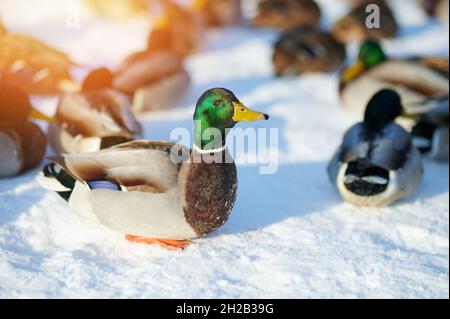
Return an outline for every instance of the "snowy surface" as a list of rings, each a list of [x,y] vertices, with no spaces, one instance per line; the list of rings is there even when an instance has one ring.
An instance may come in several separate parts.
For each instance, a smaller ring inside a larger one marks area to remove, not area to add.
[[[237,202],[229,222],[223,227],[205,238],[197,240],[185,252],[171,252],[155,247],[127,243],[122,235],[82,219],[56,195],[40,188],[35,179],[38,169],[18,177],[0,181],[0,297],[77,298],[158,298],[267,297],[316,298],[324,297],[367,298],[377,297],[424,298],[449,298],[449,166],[426,160],[424,181],[415,196],[383,209],[360,209],[343,202],[326,177],[326,163],[340,142],[342,134],[359,117],[341,110],[337,97],[337,74],[313,75],[290,79],[276,79],[272,76],[271,45],[276,36],[275,32],[238,28],[209,32],[203,52],[191,57],[187,63],[194,80],[191,90],[177,109],[143,117],[146,139],[168,139],[173,127],[191,127],[191,118],[195,100],[207,87],[222,86],[232,89],[244,103],[271,115],[271,120],[257,126],[279,128],[279,169],[275,175],[260,175],[256,165],[238,166],[239,185]],[[95,19],[83,11],[79,29],[66,28],[67,14],[78,9],[74,1],[0,0],[0,16],[11,30],[30,33],[70,53],[72,57],[83,65],[81,73],[89,66],[104,65],[114,66],[128,53],[143,47],[149,23],[141,21],[117,23]],[[448,26],[427,20],[412,0],[392,1],[402,26],[401,37],[385,44],[391,55],[400,56],[414,54],[448,54]],[[346,10],[346,2],[321,0],[325,16],[323,27],[327,27]],[[39,108],[49,112],[54,109],[55,99],[36,99]],[[251,12],[253,5],[248,0],[245,7]],[[349,46],[349,52],[354,55],[356,46]]]

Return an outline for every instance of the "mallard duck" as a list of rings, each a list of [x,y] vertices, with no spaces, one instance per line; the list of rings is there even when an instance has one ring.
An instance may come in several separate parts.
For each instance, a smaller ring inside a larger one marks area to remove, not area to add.
[[[69,57],[65,54],[48,46],[35,38],[26,35],[15,33],[6,33],[0,36],[0,80],[6,83],[20,87],[29,94],[50,94],[59,93],[65,91],[74,91],[78,89],[77,85],[72,79],[69,70],[74,64]]]
[[[277,76],[295,74],[300,74],[312,72],[328,72],[336,70],[343,62],[346,54],[345,47],[336,41],[328,34],[311,27],[306,27],[300,26],[283,33],[280,38],[276,43],[273,58],[275,68]]]
[[[384,0],[374,0],[369,3],[374,4],[380,8],[380,23],[379,28],[368,28],[366,25],[366,20],[371,13],[366,12],[366,10],[368,3],[364,2],[354,7],[349,14],[337,21],[331,30],[332,35],[339,41],[343,43],[356,42],[361,42],[367,40],[368,38],[375,39],[389,38],[394,37],[398,30],[398,26],[391,10]]]
[[[402,110],[401,100],[398,94],[391,90],[382,90],[373,96],[367,105],[363,122],[354,125],[345,133],[342,144],[331,160],[328,166],[328,171],[331,182],[336,186],[343,199],[357,206],[385,206],[401,198],[411,195],[418,187],[422,179],[423,171],[421,155],[414,146],[410,135],[406,130],[394,122],[395,118],[401,114]]]
[[[51,123],[48,128],[48,133],[51,146],[58,154],[92,152],[138,138],[142,134],[142,129],[132,113],[128,97],[118,91],[111,88],[113,76],[107,68],[101,68],[93,71],[84,79],[82,92],[64,94],[60,99],[55,116],[57,120]]]
[[[241,0],[193,0],[191,7],[192,11],[200,15],[203,24],[207,26],[214,26],[212,27],[232,25],[239,23],[242,17],[241,12]]]
[[[440,161],[449,161],[449,110],[448,97],[440,103],[433,102],[435,105],[427,112],[419,116],[417,121],[411,131],[414,143],[421,152],[433,159]]]
[[[202,236],[222,226],[227,220],[235,202],[237,187],[236,167],[225,145],[226,134],[237,122],[244,121],[268,120],[268,115],[247,109],[230,90],[219,88],[207,90],[198,100],[194,115],[194,145],[192,151],[174,143],[151,141],[137,141],[125,143],[97,152],[50,158],[54,162],[46,166],[39,179],[43,186],[56,191],[68,201],[69,205],[81,214],[106,226],[124,233],[129,241],[160,245],[168,248],[179,249],[185,248],[189,240]],[[211,136],[211,130],[218,134]]]
[[[441,20],[444,21],[448,21],[449,19],[449,0],[420,0],[422,6],[426,12],[429,16],[436,17]]]
[[[377,91],[386,88],[394,89],[401,97],[403,105],[402,125],[409,129],[419,124],[418,128],[412,133],[418,137],[426,137],[431,142],[434,129],[430,131],[431,126],[435,126],[437,140],[431,144],[432,148],[431,153],[436,159],[445,158],[437,154],[448,153],[448,138],[439,138],[441,129],[445,129],[445,125],[439,124],[448,121],[449,96],[448,67],[448,58],[428,57],[419,57],[408,59],[391,59],[387,57],[378,42],[373,41],[367,41],[361,45],[357,61],[342,74],[340,86],[340,94],[343,106],[352,111],[363,113],[362,103],[366,104]],[[434,120],[431,124],[429,118],[435,119],[439,113],[439,120]],[[423,121],[429,129],[423,131]],[[428,147],[424,146],[419,148],[428,151]]]
[[[311,0],[262,0],[258,5],[258,12],[252,21],[253,26],[275,28],[285,30],[301,25],[306,26],[318,26],[321,14],[320,8],[315,1]]]
[[[169,0],[166,0],[161,3],[162,12],[157,18],[149,35],[147,43],[147,51],[153,52],[162,50],[163,51],[171,51],[181,56],[186,56],[196,51],[200,48],[201,44],[202,27],[200,22],[192,12]]]
[[[132,109],[136,112],[142,112],[165,109],[175,106],[177,101],[185,94],[189,87],[190,83],[190,77],[183,65],[182,58],[170,51],[158,51],[154,52],[148,51],[136,53],[128,57],[122,64],[117,71],[113,80],[112,86],[117,89],[133,97]]]
[[[52,121],[52,119],[33,108],[26,93],[18,87],[7,84],[0,83],[0,178],[13,176],[36,167],[44,157],[47,143],[45,135],[40,128],[29,120],[31,117],[48,121]]]

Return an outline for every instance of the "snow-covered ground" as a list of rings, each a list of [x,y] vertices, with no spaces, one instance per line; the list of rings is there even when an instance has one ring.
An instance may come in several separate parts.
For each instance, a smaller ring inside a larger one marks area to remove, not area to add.
[[[197,240],[184,252],[171,252],[155,247],[127,243],[122,235],[82,219],[56,195],[41,189],[35,180],[38,169],[21,176],[0,181],[0,297],[77,298],[97,297],[102,298],[210,298],[214,297],[251,298],[257,297],[294,298],[392,298],[449,298],[449,164],[426,160],[424,180],[417,194],[390,207],[379,209],[360,209],[343,202],[327,179],[326,163],[340,142],[342,134],[358,117],[342,110],[337,102],[337,74],[313,75],[290,79],[276,79],[272,76],[271,45],[276,36],[275,32],[238,28],[209,32],[204,50],[187,61],[194,82],[190,91],[177,109],[142,117],[146,139],[168,139],[173,127],[191,127],[191,118],[195,100],[207,87],[221,86],[229,88],[246,104],[271,115],[271,120],[256,127],[275,127],[279,129],[279,169],[275,175],[260,175],[256,165],[238,165],[239,185],[237,202],[231,217],[225,226],[205,238]],[[116,65],[128,52],[144,47],[148,24],[143,21],[117,23],[93,18],[81,11],[80,29],[67,28],[67,15],[79,9],[74,0],[0,0],[0,16],[11,30],[32,34],[67,52],[84,66]],[[427,20],[412,0],[391,1],[402,27],[400,38],[385,43],[389,54],[397,56],[416,54],[448,54],[448,26]],[[321,5],[325,15],[323,27],[327,27],[347,9],[344,1],[322,0]],[[55,99],[35,99],[38,107],[49,112],[54,109]],[[248,12],[252,11],[252,1],[246,1]],[[351,59],[357,48],[350,46]]]

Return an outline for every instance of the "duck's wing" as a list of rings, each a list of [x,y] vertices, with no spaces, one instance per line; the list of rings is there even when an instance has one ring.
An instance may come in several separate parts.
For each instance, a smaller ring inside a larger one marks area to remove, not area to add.
[[[57,117],[60,123],[67,123],[69,132],[74,136],[80,134],[86,137],[124,137],[126,141],[142,134],[142,127],[136,119],[133,114],[127,97],[111,89],[104,89],[91,92],[65,94],[61,99],[57,111]]]
[[[422,57],[418,58],[419,62],[428,67],[435,70],[435,71],[439,72],[448,78],[449,76],[449,58],[447,57]]]
[[[395,170],[401,168],[407,157],[412,146],[410,134],[401,127],[394,123],[387,125],[383,130],[375,132],[367,128],[364,123],[359,123],[348,130],[344,137],[343,142],[339,151],[339,157],[341,161],[346,163],[362,159],[367,159],[370,164],[384,168],[388,170]]]
[[[428,66],[413,60],[389,60],[385,62],[367,72],[369,76],[377,79],[386,83],[400,88],[402,87],[408,90],[419,93],[422,96],[432,96],[449,92],[449,85],[448,78]]]
[[[181,163],[189,154],[189,150],[182,146],[173,143],[154,141],[132,141],[134,142],[125,143],[108,149],[93,153],[66,155],[50,159],[62,167],[68,173],[78,180],[86,184],[92,189],[100,188],[115,189],[129,192],[134,191],[154,193],[164,193],[178,184],[178,174]]]

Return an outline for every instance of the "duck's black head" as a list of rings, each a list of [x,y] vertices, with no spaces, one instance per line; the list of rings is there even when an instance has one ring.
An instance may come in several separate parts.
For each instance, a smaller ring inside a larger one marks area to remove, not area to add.
[[[6,84],[0,84],[0,125],[9,126],[14,126],[22,123],[27,121],[29,115],[32,109],[28,96],[25,92],[18,87]]]
[[[111,88],[113,80],[113,75],[111,71],[105,67],[101,67],[93,70],[87,75],[83,82],[82,86],[82,90],[84,91],[101,90],[99,89]]]
[[[54,120],[54,119],[34,109],[26,92],[19,87],[3,83],[0,83],[0,126],[12,126],[17,127],[27,122],[30,117],[37,119],[44,120],[49,122]]]
[[[370,127],[376,129],[381,128],[392,122],[399,116],[402,114],[403,109],[400,96],[394,91],[389,89],[383,89],[375,94],[371,99],[367,105],[364,117],[364,123]]]

